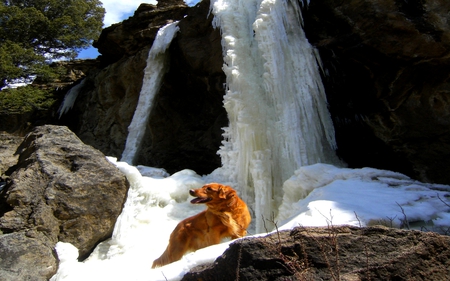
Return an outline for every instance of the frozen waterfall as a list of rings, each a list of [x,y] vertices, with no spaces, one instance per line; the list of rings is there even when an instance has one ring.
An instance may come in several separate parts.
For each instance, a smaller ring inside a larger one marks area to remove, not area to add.
[[[61,118],[63,114],[67,113],[73,106],[77,98],[80,91],[84,86],[86,81],[85,77],[81,82],[73,87],[67,92],[61,105],[59,109],[58,110],[59,118]]]
[[[232,183],[238,188],[244,200],[253,206],[257,232],[263,232],[263,218],[268,219],[275,215],[282,198],[282,185],[299,167],[319,163],[338,163],[335,151],[334,129],[327,107],[326,98],[320,75],[320,60],[315,49],[310,45],[303,31],[299,1],[257,0],[211,0],[211,10],[214,16],[213,25],[221,30],[224,59],[223,69],[227,77],[224,105],[228,113],[229,127],[225,129],[223,146],[219,150],[222,160],[222,167],[214,173],[224,175],[224,179]]]
[[[421,222],[428,227],[440,227],[447,231],[450,224],[449,202],[450,186],[423,184],[397,173],[369,168],[359,169],[340,168],[330,164],[341,165],[335,154],[334,131],[327,108],[326,99],[320,77],[320,59],[303,34],[299,1],[283,0],[211,0],[211,11],[214,16],[214,25],[222,31],[224,62],[223,68],[227,78],[224,106],[228,112],[229,126],[225,128],[223,145],[218,152],[222,159],[222,166],[209,175],[201,176],[190,170],[183,170],[168,176],[163,170],[147,167],[129,165],[139,147],[154,97],[164,73],[164,52],[178,29],[174,23],[160,30],[149,54],[141,93],[121,162],[108,158],[128,179],[130,186],[124,207],[115,225],[112,237],[100,243],[86,260],[78,262],[78,249],[69,243],[57,242],[56,249],[59,260],[58,270],[50,281],[92,280],[179,281],[191,268],[212,262],[227,249],[230,240],[186,254],[181,260],[153,270],[150,264],[165,250],[171,232],[180,221],[203,210],[205,206],[190,204],[189,190],[213,181],[232,185],[253,211],[253,222],[248,230],[248,234],[265,235],[264,220],[273,218],[279,222],[279,229],[290,229],[297,226],[324,226],[346,224],[357,226],[367,226],[389,217],[394,225],[401,225],[405,210],[411,222]],[[272,230],[267,221],[266,226]]]
[[[133,164],[136,152],[138,151],[144,135],[145,135],[145,129],[151,109],[154,97],[159,90],[161,82],[166,70],[165,66],[166,62],[165,50],[166,50],[175,36],[179,29],[177,25],[179,22],[174,22],[163,27],[159,30],[148,55],[146,69],[145,67],[143,82],[137,106],[133,117],[131,123],[128,128],[128,134],[121,160],[130,164]]]

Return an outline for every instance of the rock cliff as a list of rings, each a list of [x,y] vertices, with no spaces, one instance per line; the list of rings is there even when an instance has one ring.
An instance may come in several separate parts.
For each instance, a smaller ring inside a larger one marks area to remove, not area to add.
[[[324,67],[323,79],[326,87],[330,111],[335,125],[339,156],[351,167],[372,167],[399,171],[422,181],[442,183],[450,183],[450,175],[445,168],[450,164],[449,105],[449,49],[450,39],[449,17],[450,3],[445,0],[410,2],[391,0],[385,1],[361,0],[348,1],[316,0],[303,8],[305,30],[309,40],[320,52]],[[128,19],[104,30],[98,41],[94,44],[102,54],[99,58],[100,66],[91,71],[73,110],[63,117],[59,123],[70,127],[84,142],[97,148],[107,155],[120,157],[124,147],[127,132],[139,95],[147,55],[158,28],[169,22],[179,20],[180,31],[169,48],[170,68],[155,99],[143,147],[139,154],[138,164],[162,167],[171,173],[187,167],[205,175],[220,165],[220,158],[215,154],[221,143],[221,127],[227,126],[227,117],[222,105],[224,75],[221,68],[223,63],[219,31],[212,28],[208,0],[204,0],[194,7],[189,7],[177,1],[158,6],[144,4]]]
[[[188,7],[181,1],[162,1],[157,5],[142,4],[129,19],[105,29],[95,44],[102,56],[93,61],[67,64],[71,80],[83,76],[85,81],[73,108],[59,120],[57,111],[49,113],[48,122],[69,127],[76,135],[63,126],[36,127],[15,150],[22,139],[1,134],[2,156],[0,167],[10,177],[0,195],[0,276],[10,280],[21,279],[45,280],[55,273],[58,266],[53,247],[57,241],[71,242],[80,249],[81,258],[85,257],[97,243],[108,238],[125,199],[128,183],[118,170],[105,160],[104,155],[120,157],[124,147],[127,133],[140,93],[147,56],[158,29],[169,22],[178,21],[180,30],[167,52],[171,60],[160,90],[155,99],[143,146],[138,156],[138,164],[164,168],[171,173],[188,167],[200,174],[209,173],[221,164],[216,152],[221,144],[222,127],[227,125],[227,115],[222,105],[225,78],[222,68],[223,63],[220,32],[212,28],[208,0],[204,0],[194,7]],[[323,78],[336,133],[339,156],[351,167],[373,167],[402,172],[419,180],[450,184],[448,168],[450,163],[449,102],[450,2],[443,0],[404,1],[396,0],[312,0],[303,10],[304,24],[308,39],[320,52],[323,63]],[[280,234],[282,239],[264,238],[236,243],[216,262],[217,268],[209,266],[193,272],[185,278],[191,280],[236,272],[226,267],[240,261],[241,278],[252,276],[277,280],[289,280],[299,274],[307,280],[318,278],[330,279],[337,274],[350,280],[408,280],[412,275],[418,280],[438,280],[449,276],[449,238],[433,234],[379,229],[356,229],[343,227],[337,236],[323,229],[307,231],[302,229]],[[339,242],[339,268],[329,262],[335,255],[327,256],[320,252],[323,237]],[[0,131],[4,131],[11,118],[1,115]],[[264,272],[268,265],[272,273]],[[292,257],[300,258],[293,263]]]
[[[156,95],[143,147],[138,155],[138,164],[165,168],[170,173],[186,168],[192,169],[201,174],[207,174],[220,165],[220,158],[216,153],[221,142],[222,127],[227,125],[226,113],[222,105],[224,75],[221,69],[223,63],[219,31],[212,28],[211,24],[212,16],[208,18],[209,1],[204,1],[196,7],[189,8],[180,1],[167,1],[162,5],[142,4],[131,18],[104,30],[98,40],[94,44],[102,54],[99,58],[102,68],[92,69],[73,109],[58,122],[68,126],[85,142],[97,148],[107,155],[111,155],[120,158],[126,141],[127,128],[131,121],[138,99],[142,84],[143,74],[149,50],[159,28],[173,21],[179,20],[180,31],[168,50],[170,55],[169,70],[164,79],[160,92]]]
[[[450,56],[450,2],[445,0],[431,1],[403,1],[393,0],[385,1],[363,0],[346,1],[326,0],[314,0],[305,11],[305,27],[308,38],[320,51],[326,73],[324,79],[332,116],[334,121],[339,149],[338,153],[351,166],[369,166],[400,171],[423,181],[449,183],[450,176],[444,167],[449,165],[450,83],[449,85]]]

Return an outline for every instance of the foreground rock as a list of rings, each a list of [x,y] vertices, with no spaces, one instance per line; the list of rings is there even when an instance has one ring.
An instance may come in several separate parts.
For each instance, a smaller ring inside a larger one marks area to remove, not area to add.
[[[26,136],[19,148],[20,156],[15,170],[10,177],[10,181],[0,195],[0,230],[5,234],[0,236],[0,277],[8,276],[7,280],[46,280],[57,271],[57,259],[53,249],[57,241],[70,242],[79,249],[80,258],[86,257],[98,243],[110,237],[116,220],[122,209],[129,185],[124,175],[112,164],[108,162],[102,153],[82,143],[70,130],[65,127],[47,125],[36,128]]]
[[[326,228],[299,228],[255,239],[244,239],[230,245],[229,249],[212,264],[195,268],[189,273],[184,276],[183,281],[211,280],[255,280],[353,280],[447,280],[450,275],[450,237],[428,232],[410,231],[379,227],[360,228],[343,226]]]

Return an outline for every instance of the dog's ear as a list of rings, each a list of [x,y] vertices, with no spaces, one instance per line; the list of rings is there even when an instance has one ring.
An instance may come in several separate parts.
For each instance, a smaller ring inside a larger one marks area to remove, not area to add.
[[[224,199],[228,198],[227,197],[227,193],[225,189],[227,189],[224,186],[220,186],[219,189],[219,198]]]
[[[237,195],[236,191],[230,188],[229,189],[227,193],[226,198],[228,203],[227,206],[229,207],[233,206],[236,202],[237,198],[236,200]]]
[[[223,199],[228,199],[233,198],[236,194],[235,190],[234,190],[228,186],[223,186],[220,190],[220,195],[219,197]]]

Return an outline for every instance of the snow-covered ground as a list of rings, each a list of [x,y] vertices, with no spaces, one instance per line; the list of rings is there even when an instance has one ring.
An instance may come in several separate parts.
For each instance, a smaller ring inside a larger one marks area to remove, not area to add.
[[[109,158],[127,177],[131,184],[126,204],[116,224],[112,238],[100,244],[89,258],[82,262],[77,262],[78,250],[70,244],[59,242],[56,247],[60,262],[59,270],[51,280],[55,281],[68,280],[140,280],[145,281],[168,280],[180,280],[189,269],[197,265],[213,261],[226,250],[230,241],[185,255],[182,260],[157,269],[151,269],[152,261],[162,253],[167,245],[170,233],[179,221],[202,210],[206,207],[190,204],[189,189],[198,188],[206,183],[205,178],[190,170],[184,170],[169,176],[163,170],[144,167],[133,167],[124,162],[118,162],[113,158]],[[450,186],[426,184],[412,180],[401,174],[388,171],[367,168],[363,169],[347,169],[324,164],[317,164],[300,168],[283,186],[284,196],[276,221],[280,230],[292,228],[296,226],[323,226],[347,224],[357,226],[381,224],[406,227],[405,218],[409,221],[410,228],[424,226],[429,230],[449,229],[450,225]],[[249,230],[249,235],[263,235],[266,233],[255,233],[253,223]],[[256,206],[249,206],[253,211]]]

